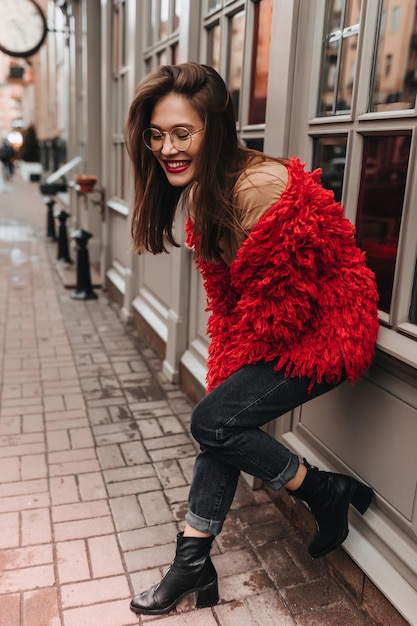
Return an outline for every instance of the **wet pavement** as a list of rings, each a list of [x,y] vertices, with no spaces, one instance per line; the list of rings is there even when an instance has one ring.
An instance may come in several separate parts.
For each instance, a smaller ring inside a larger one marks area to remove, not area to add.
[[[118,309],[99,288],[97,300],[74,300],[73,290],[63,287],[55,243],[46,238],[47,211],[37,183],[24,183],[17,172],[13,181],[0,189],[0,361],[1,377],[0,436],[0,626],[130,626],[154,622],[161,626],[377,626],[402,626],[407,624],[340,548],[322,560],[311,560],[305,547],[315,524],[303,505],[292,503],[286,494],[263,489],[252,491],[243,478],[223,532],[214,542],[212,554],[219,576],[220,603],[215,607],[195,610],[192,596],[181,602],[172,614],[157,617],[135,616],[129,609],[130,597],[158,581],[174,556],[176,533],[181,529],[197,446],[188,431],[192,403],[179,387],[168,382],[162,374],[161,361],[133,327],[123,322]]]

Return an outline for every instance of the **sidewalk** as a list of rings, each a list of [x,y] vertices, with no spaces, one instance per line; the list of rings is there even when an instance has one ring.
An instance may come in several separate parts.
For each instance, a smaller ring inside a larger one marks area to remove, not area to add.
[[[0,193],[0,626],[129,626],[152,623],[162,626],[404,626],[405,622],[362,574],[341,548],[322,560],[311,560],[306,549],[306,537],[314,530],[311,517],[302,505],[293,505],[286,494],[277,495],[268,490],[253,491],[242,481],[223,533],[214,541],[213,559],[219,575],[220,603],[215,607],[196,611],[191,596],[183,601],[171,615],[155,617],[136,617],[129,609],[130,597],[158,581],[174,555],[176,533],[181,529],[196,448],[187,428],[192,404],[178,386],[168,383],[161,373],[161,361],[133,329],[121,322],[117,309],[98,289],[99,300],[79,301],[71,298],[72,291],[64,288],[56,270],[56,245],[46,239],[46,209],[37,183],[22,183],[18,171],[9,191]]]

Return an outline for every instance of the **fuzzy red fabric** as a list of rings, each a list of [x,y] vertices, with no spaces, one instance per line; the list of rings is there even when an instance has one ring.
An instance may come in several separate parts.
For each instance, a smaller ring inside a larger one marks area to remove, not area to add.
[[[306,172],[299,159],[292,158],[288,168],[288,184],[279,201],[269,209],[252,229],[231,264],[205,262],[198,257],[198,243],[191,218],[186,221],[187,245],[197,251],[196,262],[204,281],[210,315],[207,332],[211,339],[208,358],[207,391],[212,389],[244,365],[279,358],[276,369],[285,368],[286,376],[308,376],[313,384],[321,381],[338,382],[344,372],[351,383],[367,370],[372,362],[378,329],[377,303],[378,298],[374,274],[366,265],[365,254],[356,246],[354,225],[344,217],[342,204],[335,202],[333,192],[323,188],[320,183],[321,170]]]

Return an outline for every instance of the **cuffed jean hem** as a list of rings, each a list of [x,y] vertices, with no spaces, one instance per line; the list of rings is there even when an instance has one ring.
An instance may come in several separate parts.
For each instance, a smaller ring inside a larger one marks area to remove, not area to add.
[[[271,489],[278,491],[292,479],[296,474],[300,463],[298,457],[292,454],[291,455],[287,464],[283,471],[280,474],[270,481],[266,483]]]
[[[223,525],[223,521],[211,520],[206,519],[199,516],[188,510],[185,516],[185,521],[193,528],[203,533],[209,533],[216,536],[220,534],[222,530]]]

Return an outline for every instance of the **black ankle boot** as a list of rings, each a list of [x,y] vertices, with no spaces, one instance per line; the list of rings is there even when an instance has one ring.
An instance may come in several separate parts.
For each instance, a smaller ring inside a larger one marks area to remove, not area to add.
[[[288,493],[306,502],[316,520],[317,530],[312,539],[308,548],[310,555],[314,558],[321,557],[337,547],[345,540],[348,534],[348,512],[350,503],[363,515],[368,508],[373,498],[373,492],[371,488],[351,477],[345,475],[322,471],[315,467],[310,466],[304,458],[304,463],[307,469],[307,474],[301,486],[296,490],[292,491],[287,489]]]
[[[215,537],[203,538],[185,537],[180,532],[177,536],[177,547],[175,559],[161,582],[148,590],[134,597],[129,607],[137,614],[155,615],[169,613],[181,599],[190,593],[197,592],[196,607],[201,608],[215,605],[218,601],[218,589],[217,574],[209,555],[212,542]]]

